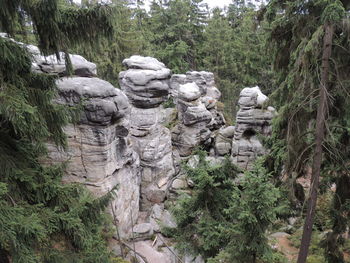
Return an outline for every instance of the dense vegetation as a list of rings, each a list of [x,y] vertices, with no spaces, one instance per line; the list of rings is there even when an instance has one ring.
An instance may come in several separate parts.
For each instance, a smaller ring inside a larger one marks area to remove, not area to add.
[[[212,166],[205,160],[206,152],[197,152],[199,157],[198,164],[194,168],[186,167],[188,177],[193,180],[195,186],[191,195],[183,197],[178,203],[173,212],[179,227],[170,233],[179,242],[181,250],[188,253],[201,254],[212,263],[255,262],[262,260],[266,262],[279,262],[279,257],[273,253],[267,239],[266,232],[272,225],[278,217],[285,213],[286,207],[282,201],[281,191],[270,182],[270,177],[259,160],[251,171],[239,176],[240,171],[228,159],[221,165]]]
[[[264,22],[259,24],[253,4],[248,6],[242,0],[236,0],[225,10],[218,9],[208,10],[201,0],[192,1],[188,0],[156,1],[151,1],[150,10],[146,11],[142,1],[130,1],[112,0],[119,10],[115,22],[117,26],[116,36],[113,43],[105,41],[103,47],[93,51],[79,49],[77,51],[98,64],[100,77],[118,85],[118,73],[122,68],[121,63],[124,58],[134,54],[146,55],[155,57],[166,64],[174,73],[184,73],[189,70],[202,70],[214,72],[217,85],[223,94],[222,99],[225,104],[228,119],[232,121],[236,111],[236,104],[240,90],[245,86],[259,85],[264,92],[270,94],[274,85],[274,77],[271,66],[271,57],[268,53],[266,45],[267,35],[265,30],[270,26]]]
[[[281,258],[272,252],[268,244],[266,233],[287,216],[299,217],[299,221],[290,231],[293,242],[303,249],[298,263],[304,262],[311,241],[309,262],[343,263],[348,244],[343,235],[349,227],[350,191],[349,159],[350,153],[350,111],[349,107],[350,69],[350,0],[271,0],[264,6],[256,6],[243,0],[235,0],[225,9],[209,10],[201,0],[151,0],[150,10],[146,10],[143,1],[112,0],[110,5],[97,5],[95,0],[83,0],[81,8],[68,0],[0,0],[0,30],[9,34],[17,39],[37,44],[44,54],[74,51],[97,63],[100,77],[118,85],[118,74],[122,69],[121,60],[133,54],[148,55],[160,59],[175,73],[184,73],[188,70],[205,70],[214,72],[228,119],[233,122],[238,94],[242,87],[259,85],[264,93],[269,94],[279,113],[273,124],[273,136],[265,142],[271,152],[264,160],[257,163],[255,169],[247,173],[240,183],[236,183],[239,171],[228,162],[219,167],[211,167],[201,152],[198,168],[186,171],[196,184],[191,197],[187,196],[175,207],[179,228],[171,233],[179,243],[182,250],[201,254],[210,262],[281,262]],[[15,262],[72,262],[72,258],[77,262],[108,262],[109,258],[105,243],[108,221],[102,212],[111,195],[95,200],[80,186],[60,183],[62,167],[45,167],[38,162],[46,153],[44,142],[49,138],[60,147],[65,148],[65,138],[62,128],[68,121],[74,121],[74,111],[50,103],[56,92],[55,77],[39,75],[30,71],[30,56],[27,51],[5,38],[0,38],[0,261],[6,262],[8,255]],[[311,166],[312,170],[311,195],[304,192],[297,179],[308,174]],[[297,242],[302,235],[302,218],[308,214],[302,243]],[[286,203],[290,204],[289,210],[284,209]]]
[[[55,76],[32,73],[31,68],[31,56],[26,49],[5,38],[0,37],[0,184],[0,261],[6,263],[9,255],[12,261],[17,263],[52,262],[108,262],[109,254],[106,248],[106,240],[108,220],[102,212],[108,203],[111,193],[100,199],[94,199],[81,185],[61,184],[62,166],[45,167],[39,161],[46,154],[45,142],[49,139],[56,143],[57,147],[66,147],[65,135],[62,128],[68,122],[74,120],[74,111],[61,106],[52,104],[56,91]],[[0,2],[0,28],[14,36],[26,28],[28,21],[32,21],[35,37],[43,53],[57,53],[62,50],[67,52],[69,46],[88,41],[91,43],[91,36],[97,36],[97,32],[108,34],[113,28],[109,20],[111,9],[107,7],[96,7],[92,9],[80,10],[73,6],[55,1],[29,1],[5,0]]]

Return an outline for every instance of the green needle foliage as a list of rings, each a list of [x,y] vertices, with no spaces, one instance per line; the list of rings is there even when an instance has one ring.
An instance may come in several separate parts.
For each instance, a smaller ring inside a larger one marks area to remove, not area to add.
[[[333,209],[331,209],[334,222],[333,230],[328,236],[325,243],[327,262],[343,262],[343,255],[339,252],[341,236],[348,224],[347,215],[347,204],[349,200],[348,187],[343,187],[344,183],[349,182],[349,131],[348,126],[350,118],[348,106],[350,102],[349,89],[350,62],[349,57],[350,44],[349,25],[349,1],[332,0],[304,1],[272,0],[264,11],[266,19],[271,23],[270,41],[273,52],[275,70],[278,74],[278,88],[274,94],[274,102],[279,106],[279,115],[274,124],[273,133],[269,144],[271,149],[270,162],[275,163],[271,166],[277,177],[282,171],[294,180],[305,174],[306,167],[310,166],[313,157],[316,112],[319,101],[319,93],[323,47],[323,39],[325,31],[325,23],[331,24],[335,28],[332,43],[332,53],[330,58],[329,77],[327,92],[326,136],[323,143],[323,157],[321,169],[322,178],[320,190],[325,191],[334,182],[337,187]]]
[[[198,60],[199,44],[203,39],[203,29],[206,21],[205,10],[201,9],[202,4],[202,0],[172,0],[163,5],[161,1],[152,1],[150,12],[149,25],[149,35],[147,39],[151,44],[151,53],[167,65],[175,73],[183,73],[189,70],[195,70],[198,66]]]
[[[52,262],[109,262],[109,256],[105,239],[109,223],[103,212],[111,197],[112,193],[95,200],[82,186],[61,183],[63,165],[46,167],[39,161],[45,158],[46,150],[45,143],[50,140],[56,143],[57,147],[66,148],[66,139],[62,127],[73,120],[77,110],[51,103],[57,94],[56,77],[31,72],[31,56],[25,48],[6,38],[0,38],[0,240],[0,261],[17,263]],[[113,29],[109,19],[110,8],[103,6],[97,6],[91,9],[79,9],[62,1],[46,0],[19,1],[15,0],[0,0],[0,30],[17,35],[26,22],[31,22],[42,52],[46,54],[66,51],[69,46],[84,42],[92,42],[94,37],[110,33]]]
[[[201,50],[201,58],[202,64],[200,69],[214,72],[218,87],[222,93],[222,100],[225,104],[225,110],[233,119],[236,113],[236,106],[240,91],[245,87],[259,86],[265,94],[269,94],[273,90],[274,82],[273,74],[271,66],[271,58],[266,51],[267,34],[266,36],[267,23],[258,24],[255,9],[244,4],[232,3],[226,13],[218,8],[214,9],[206,27],[204,33],[204,39]]]
[[[278,216],[284,214],[287,208],[284,203],[280,190],[273,185],[270,181],[270,176],[263,167],[261,162],[257,161],[253,170],[246,172],[239,185],[235,187],[229,207],[225,211],[229,221],[234,222],[231,227],[229,234],[230,238],[229,242],[218,257],[221,260],[217,261],[213,260],[212,262],[221,262],[224,258],[224,262],[251,263],[263,261],[264,262],[273,262],[273,254],[266,235],[268,229],[276,221]]]
[[[255,169],[247,173],[237,182],[238,169],[227,159],[221,166],[211,166],[205,160],[205,153],[199,151],[199,165],[195,168],[187,168],[188,175],[194,182],[195,186],[190,196],[185,197],[179,201],[173,213],[178,225],[177,229],[172,233],[180,244],[179,248],[183,251],[195,254],[199,253],[206,258],[212,258],[207,262],[257,262],[256,260],[261,259],[271,262],[272,254],[266,235],[268,229],[285,208],[282,204],[280,191],[269,181],[269,176],[261,164],[257,163]]]

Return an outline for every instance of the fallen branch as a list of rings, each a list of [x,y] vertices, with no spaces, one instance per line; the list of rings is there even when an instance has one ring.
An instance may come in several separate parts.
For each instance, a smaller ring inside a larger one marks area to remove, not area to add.
[[[168,246],[164,240],[165,239],[162,239],[158,234],[157,236],[164,244],[173,255],[175,255],[176,258],[182,263],[184,263],[180,257]]]

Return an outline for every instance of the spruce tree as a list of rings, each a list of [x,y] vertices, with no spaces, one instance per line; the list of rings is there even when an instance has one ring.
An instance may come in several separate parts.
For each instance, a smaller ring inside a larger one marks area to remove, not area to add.
[[[122,63],[124,59],[133,55],[148,55],[149,44],[146,42],[144,34],[147,34],[146,30],[144,26],[140,27],[138,25],[137,12],[142,13],[141,20],[142,20],[142,24],[147,22],[147,19],[145,15],[145,10],[140,6],[136,8],[125,0],[111,0],[109,6],[113,6],[113,12],[110,19],[113,24],[114,28],[113,34],[109,34],[108,37],[101,38],[101,40],[93,46],[89,45],[79,45],[73,49],[74,52],[82,55],[89,60],[97,64],[98,71],[97,73],[99,77],[110,82],[115,86],[119,85],[118,75],[120,71],[124,70]]]
[[[149,28],[150,35],[148,39],[151,44],[151,54],[166,64],[175,73],[183,73],[189,70],[196,70],[198,67],[198,49],[203,37],[203,31],[205,20],[205,11],[202,7],[202,0],[169,0],[166,4],[156,1],[152,2],[150,11]]]
[[[242,2],[229,4],[227,13],[219,9],[214,9],[206,27],[204,33],[204,38],[200,53],[200,59],[202,63],[200,69],[214,72],[218,87],[222,93],[222,101],[224,102],[226,112],[230,118],[234,117],[236,113],[236,103],[238,99],[240,91],[245,87],[254,86],[258,86],[262,89],[264,93],[268,94],[273,90],[274,82],[274,78],[271,66],[271,58],[266,52],[266,43],[267,35],[265,30],[267,27],[267,23],[258,24],[255,10]]]
[[[196,254],[199,253],[212,263],[222,262],[253,263],[263,260],[267,262],[272,262],[272,252],[267,239],[266,232],[284,208],[280,192],[270,181],[270,176],[262,166],[260,161],[256,164],[255,169],[246,173],[242,178],[237,178],[239,171],[227,158],[222,165],[212,166],[205,160],[205,152],[199,152],[199,162],[196,168],[187,168],[188,177],[194,181],[194,188],[190,196],[185,196],[178,203],[173,212],[178,225],[177,229],[173,230],[173,234],[179,243],[179,247],[182,251]]]
[[[35,73],[31,71],[31,56],[26,48],[7,38],[0,37],[0,184],[0,257],[3,262],[25,263],[40,262],[109,262],[109,254],[103,234],[108,224],[103,212],[108,203],[111,194],[96,200],[81,186],[74,184],[61,184],[63,165],[46,167],[39,162],[46,154],[45,142],[52,139],[58,147],[66,148],[66,141],[62,127],[73,120],[75,110],[51,103],[57,93],[56,76]],[[17,37],[30,22],[42,54],[56,53],[59,58],[59,51],[68,52],[69,47],[84,43],[94,45],[99,38],[112,32],[113,28],[110,19],[111,10],[108,6],[100,5],[89,8],[80,9],[68,2],[53,0],[2,0],[0,12],[0,30]]]
[[[280,106],[278,118],[275,122],[273,135],[271,139],[271,159],[274,163],[275,172],[280,173],[283,165],[284,172],[295,180],[298,177],[302,176],[307,166],[312,166],[312,173],[311,190],[308,200],[308,208],[302,244],[298,262],[305,262],[313,223],[313,216],[317,197],[319,176],[329,177],[341,188],[338,182],[341,176],[330,170],[334,167],[343,174],[348,170],[346,166],[348,155],[347,147],[341,146],[339,139],[348,136],[348,130],[338,123],[348,123],[348,115],[338,113],[346,110],[343,103],[349,100],[347,89],[349,69],[349,59],[344,57],[346,52],[349,48],[349,36],[346,24],[349,24],[347,1],[325,1],[270,1],[265,16],[271,22],[272,28],[270,35],[271,42],[274,52],[275,69],[279,74],[279,88],[274,94],[275,102]],[[340,238],[338,232],[333,240]],[[338,258],[336,262],[341,262],[342,258]],[[335,247],[328,245],[328,249]],[[333,253],[326,250],[326,254]],[[335,224],[335,229],[339,229]]]

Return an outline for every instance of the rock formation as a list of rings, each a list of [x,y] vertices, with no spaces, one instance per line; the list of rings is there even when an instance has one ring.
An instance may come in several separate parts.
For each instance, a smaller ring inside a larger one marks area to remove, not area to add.
[[[97,73],[95,64],[88,61],[81,56],[69,54],[73,69],[73,77],[67,77],[64,52],[59,54],[61,61],[54,55],[43,57],[36,46],[17,43],[26,47],[33,55],[32,70],[41,73],[58,75],[58,96],[54,102],[71,107],[82,108],[78,122],[64,128],[67,135],[68,151],[61,151],[52,143],[47,143],[49,155],[45,163],[54,163],[67,162],[67,167],[63,178],[63,182],[77,182],[86,186],[95,196],[99,197],[114,189],[118,196],[112,200],[109,210],[118,225],[119,237],[126,241],[133,236],[138,260],[142,263],[144,258],[150,263],[168,263],[176,262],[178,256],[167,238],[161,235],[162,227],[177,227],[164,201],[168,198],[173,200],[181,193],[189,193],[193,183],[180,168],[181,161],[186,160],[190,166],[195,167],[199,156],[190,157],[194,149],[200,145],[210,152],[209,161],[214,164],[220,162],[225,155],[231,155],[232,161],[241,168],[249,169],[256,157],[266,153],[258,138],[259,134],[266,136],[271,133],[271,121],[276,111],[271,107],[265,108],[266,96],[262,94],[259,88],[246,88],[241,91],[239,102],[240,109],[237,114],[236,126],[225,126],[224,116],[216,107],[221,95],[215,85],[213,72],[197,71],[171,75],[171,71],[162,63],[151,57],[133,56],[123,61],[126,71],[120,72],[119,79],[121,90],[114,87],[109,83],[95,77]],[[186,255],[181,261],[200,263],[205,262],[200,256],[194,257]],[[114,250],[118,250],[114,240],[110,242]],[[169,102],[173,101],[169,108],[164,105]]]
[[[82,105],[83,109],[78,123],[68,125],[65,129],[67,136],[68,148],[67,152],[59,151],[53,144],[48,144],[51,162],[68,161],[65,175],[63,179],[64,182],[78,182],[84,184],[95,196],[102,196],[118,185],[117,196],[111,203],[111,213],[116,215],[119,225],[120,236],[126,236],[131,231],[131,212],[133,218],[137,218],[139,210],[139,197],[140,179],[139,158],[135,151],[131,148],[129,132],[129,123],[130,105],[124,93],[114,87],[109,83],[97,78],[71,77],[61,79],[57,81],[59,92],[57,103],[64,104],[74,107]]]
[[[206,160],[215,165],[219,163],[227,156],[231,156],[232,162],[243,169],[250,169],[255,159],[267,153],[260,141],[258,136],[269,136],[271,132],[271,120],[276,114],[275,108],[265,106],[268,99],[257,87],[242,89],[238,103],[240,108],[237,114],[235,126],[225,126],[225,120],[217,105],[221,92],[216,88],[213,73],[202,71],[192,71],[185,74],[174,74],[162,63],[151,57],[133,56],[124,60],[123,64],[128,70],[119,73],[120,90],[103,80],[96,78],[97,72],[95,64],[78,55],[67,54],[61,52],[57,55],[42,56],[37,46],[15,42],[27,49],[33,55],[32,70],[39,73],[57,75],[58,96],[55,101],[59,104],[82,109],[77,123],[68,125],[64,129],[67,136],[68,149],[64,151],[57,149],[53,143],[48,142],[48,159],[43,161],[49,164],[67,162],[63,183],[76,182],[83,184],[98,198],[113,190],[118,194],[110,203],[109,212],[113,215],[118,228],[118,237],[126,241],[133,239],[139,262],[158,263],[170,263],[177,262],[178,255],[168,239],[161,235],[162,227],[177,227],[164,200],[174,201],[182,193],[190,193],[194,184],[181,169],[180,163],[185,160],[190,167],[198,166],[199,158],[191,155],[196,147],[200,146],[210,153]],[[193,257],[189,255],[182,257],[182,261],[188,263],[204,263],[201,256]],[[67,77],[66,55],[71,59],[73,77]],[[115,251],[118,247],[112,239],[111,245]],[[0,33],[0,38],[9,36]]]
[[[227,126],[229,127],[224,127],[219,130],[215,139],[215,149],[214,156],[222,156],[229,155],[231,152],[232,146],[232,142],[235,132],[235,127],[233,126]]]
[[[66,54],[63,52],[59,52],[57,55],[55,54],[47,56],[43,56],[37,46],[24,44],[24,43],[16,41],[12,38],[8,38],[8,34],[4,33],[0,33],[0,37],[6,38],[27,49],[32,56],[32,64],[31,68],[33,72],[41,73],[57,75],[61,77],[69,75],[66,68]],[[72,67],[73,75],[77,76],[86,77],[92,77],[97,75],[97,69],[96,64],[88,61],[83,57],[79,55],[69,54],[70,62]]]
[[[216,130],[225,124],[223,114],[217,111],[216,104],[221,94],[215,86],[214,77],[212,73],[201,71],[203,72],[187,72],[186,75],[173,75],[170,81],[171,87],[171,93],[177,105],[178,117],[178,123],[172,130],[172,140],[174,145],[180,156],[184,157],[189,156],[194,148],[200,145],[208,147],[212,144],[212,139],[211,134],[213,130]]]
[[[162,114],[160,104],[167,100],[169,92],[169,82],[171,71],[166,68],[164,64],[153,58],[147,57],[133,56],[122,63],[129,69],[119,74],[119,82],[122,89],[128,97],[131,103],[131,116],[130,120],[131,124],[130,129],[132,143],[134,148],[140,157],[142,170],[141,191],[141,210],[149,212],[152,205],[161,203],[165,200],[166,194],[167,184],[170,179],[175,173],[173,158],[171,136],[169,129],[165,127],[161,124]]]
[[[238,166],[243,169],[250,169],[252,166],[255,159],[260,156],[264,155],[266,151],[262,145],[258,137],[259,135],[266,136],[271,135],[271,122],[276,113],[275,109],[270,106],[266,106],[268,99],[260,90],[257,86],[252,88],[245,88],[241,91],[238,103],[240,108],[236,117],[236,123],[233,142],[232,140],[232,161]]]

